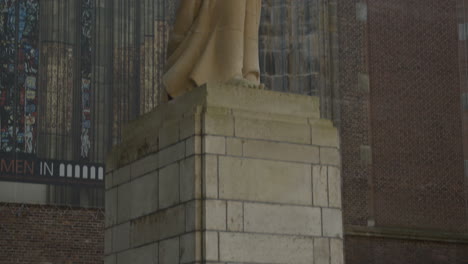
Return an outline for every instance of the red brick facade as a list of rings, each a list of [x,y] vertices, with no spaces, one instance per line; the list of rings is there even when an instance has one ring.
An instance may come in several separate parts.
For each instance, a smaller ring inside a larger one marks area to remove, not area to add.
[[[354,237],[346,239],[346,264],[350,264],[354,263],[365,264],[373,263],[384,264],[437,264],[452,263],[463,264],[468,263],[468,247],[466,246],[449,243],[441,243],[425,241],[399,240],[393,239],[371,238],[365,238]]]
[[[22,263],[87,264],[103,264],[104,236],[104,212],[99,209],[90,209],[47,206],[42,206],[11,204],[0,204],[0,264]]]
[[[348,233],[345,246],[347,264],[367,263],[468,263],[468,236],[467,179],[464,174],[464,160],[460,87],[460,62],[466,62],[466,58],[460,58],[458,35],[457,0],[345,0],[338,3],[338,12],[340,47],[340,75],[344,221],[347,231],[357,226],[361,232]],[[376,230],[383,227],[389,229],[389,233],[383,234]],[[414,231],[424,234],[416,238],[408,234]],[[454,240],[439,237],[440,232],[445,236],[457,236]],[[362,7],[367,11],[364,16],[359,12]]]

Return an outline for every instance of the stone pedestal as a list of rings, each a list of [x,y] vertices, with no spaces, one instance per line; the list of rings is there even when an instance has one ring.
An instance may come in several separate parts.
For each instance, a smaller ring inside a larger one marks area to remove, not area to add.
[[[106,178],[106,229],[105,264],[154,263],[166,264],[189,263],[343,263],[343,236],[341,202],[340,157],[337,131],[329,121],[319,119],[319,103],[316,97],[304,96],[215,84],[208,84],[172,101],[131,123],[124,132],[124,142],[114,150],[108,161],[109,171]]]

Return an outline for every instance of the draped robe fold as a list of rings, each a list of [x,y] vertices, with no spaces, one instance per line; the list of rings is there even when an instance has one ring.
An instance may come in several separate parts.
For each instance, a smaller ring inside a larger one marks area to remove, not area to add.
[[[250,77],[254,76],[254,82],[259,83],[258,35],[261,7],[261,0],[182,0],[177,13],[175,25],[169,41],[168,50],[168,58],[166,64],[166,69],[163,80],[167,93],[172,97],[178,96],[193,88],[208,82],[224,82],[234,78]]]

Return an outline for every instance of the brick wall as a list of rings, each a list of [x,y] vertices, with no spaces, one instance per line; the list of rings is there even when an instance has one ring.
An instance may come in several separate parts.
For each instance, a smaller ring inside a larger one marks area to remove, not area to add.
[[[61,264],[92,264],[103,263],[104,231],[104,212],[99,209],[77,209],[65,207],[25,205],[15,204],[0,204],[0,264],[22,263]]]
[[[365,230],[360,235],[348,234],[345,243],[346,263],[468,263],[467,252],[468,211],[466,207],[467,181],[463,174],[462,123],[460,103],[459,44],[456,0],[345,0],[338,3],[340,65],[341,135],[343,170],[343,204],[344,224],[349,227],[359,227],[373,231],[382,227],[392,229],[392,235],[375,233],[378,238],[367,237]],[[390,238],[395,235],[399,237],[406,237],[415,230],[423,231],[426,237],[416,240]],[[448,236],[463,236],[459,241],[449,241],[433,237],[434,232],[448,232]]]
[[[373,161],[373,174],[375,185],[375,202],[376,222],[381,226],[417,227],[458,231],[468,231],[468,219],[465,212],[462,137],[458,64],[458,51],[456,6],[454,0],[431,0],[417,1],[395,0],[369,0],[369,40],[371,91],[371,118]]]
[[[441,243],[425,241],[416,241],[392,239],[354,237],[345,239],[345,252],[347,264],[358,263],[363,263],[396,264],[409,263],[413,264],[422,263],[426,264],[430,263],[439,264],[463,264],[468,263],[468,245],[445,243]]]

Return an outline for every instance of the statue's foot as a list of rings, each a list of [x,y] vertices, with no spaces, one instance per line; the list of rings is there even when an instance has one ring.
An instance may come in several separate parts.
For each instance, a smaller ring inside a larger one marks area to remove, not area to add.
[[[259,83],[240,77],[235,77],[230,80],[226,82],[227,85],[238,86],[249,88],[257,89],[261,89],[261,90],[265,89],[265,88],[264,84]]]

